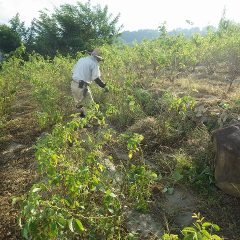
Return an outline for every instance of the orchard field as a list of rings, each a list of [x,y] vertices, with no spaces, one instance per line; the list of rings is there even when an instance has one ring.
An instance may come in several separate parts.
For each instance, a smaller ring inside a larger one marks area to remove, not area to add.
[[[240,200],[227,195],[217,188],[214,183],[214,159],[216,154],[211,137],[214,130],[224,126],[239,122],[240,104],[239,78],[240,74],[240,27],[236,24],[224,26],[217,31],[210,30],[206,36],[195,35],[190,38],[180,36],[169,36],[163,26],[161,36],[158,40],[147,41],[131,46],[118,44],[101,46],[105,61],[101,63],[102,75],[109,87],[109,93],[105,93],[93,84],[92,89],[96,104],[89,110],[86,118],[81,119],[76,115],[70,90],[71,72],[73,65],[83,54],[79,52],[75,57],[57,55],[52,59],[44,58],[38,54],[24,55],[24,47],[20,47],[15,54],[2,63],[0,74],[0,136],[1,152],[0,171],[1,177],[0,214],[1,218],[0,239],[206,239],[240,239]],[[92,128],[84,128],[87,122]],[[192,223],[191,216],[195,213]]]

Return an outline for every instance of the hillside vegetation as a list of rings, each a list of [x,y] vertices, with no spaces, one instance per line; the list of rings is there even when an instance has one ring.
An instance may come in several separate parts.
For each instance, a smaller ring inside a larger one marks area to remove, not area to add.
[[[105,45],[101,47],[105,61],[101,65],[103,78],[108,84],[110,91],[107,95],[96,86],[92,86],[96,104],[88,113],[86,118],[81,119],[75,114],[70,90],[71,72],[73,65],[79,57],[84,56],[80,52],[74,57],[58,55],[51,59],[37,54],[24,55],[24,47],[20,47],[13,56],[2,63],[0,74],[0,121],[2,150],[6,150],[12,141],[21,141],[14,129],[27,129],[22,137],[25,144],[33,144],[31,161],[26,167],[32,174],[28,186],[12,194],[6,191],[4,198],[11,198],[13,206],[6,216],[13,217],[11,210],[17,220],[8,222],[0,229],[6,240],[10,231],[11,239],[41,239],[223,239],[240,239],[239,200],[226,195],[214,186],[214,157],[215,153],[211,138],[212,131],[218,128],[239,121],[240,105],[239,79],[240,71],[240,26],[223,18],[217,31],[209,31],[205,36],[195,35],[188,39],[181,35],[169,36],[163,27],[158,39],[128,46],[124,45]],[[176,223],[177,209],[173,208],[167,211],[163,204],[167,197],[172,195],[182,189],[194,198],[194,224],[180,226]],[[129,221],[134,211],[151,217],[152,221],[160,222],[161,234],[150,231],[146,234],[143,229],[131,228]],[[16,108],[28,108],[28,113],[22,118],[16,114]],[[14,175],[9,183],[18,184],[20,177],[26,179],[25,175]],[[9,163],[3,153],[3,168]],[[83,128],[88,122],[90,129]]]
[[[122,42],[126,44],[132,44],[135,42],[141,43],[143,40],[150,40],[157,39],[160,35],[161,34],[158,29],[154,30],[155,29],[140,29],[142,30],[132,31],[123,31],[120,35],[118,39]],[[192,35],[197,33],[201,35],[205,35],[207,33],[207,29],[210,27],[206,27],[201,29],[197,27],[193,27],[188,29],[186,28],[179,28],[168,31],[169,36],[170,35],[176,35],[181,34],[185,37],[191,37]],[[216,29],[212,27],[213,30],[217,30]]]

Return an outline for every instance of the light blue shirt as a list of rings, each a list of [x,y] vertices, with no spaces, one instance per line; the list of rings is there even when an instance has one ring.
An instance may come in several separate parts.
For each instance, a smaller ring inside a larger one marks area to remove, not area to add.
[[[97,78],[100,78],[101,75],[99,65],[97,60],[92,56],[88,56],[86,57],[80,58],[73,68],[72,75],[72,79],[77,82],[81,80],[86,81],[84,82],[90,83]]]

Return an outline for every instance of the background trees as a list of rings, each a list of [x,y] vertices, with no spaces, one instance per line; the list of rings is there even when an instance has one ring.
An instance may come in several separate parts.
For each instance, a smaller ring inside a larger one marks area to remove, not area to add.
[[[79,50],[88,50],[106,43],[109,44],[113,43],[113,42],[119,34],[120,29],[116,27],[118,20],[119,16],[115,17],[108,13],[108,9],[106,5],[103,9],[98,5],[94,7],[91,7],[90,3],[85,4],[79,3],[75,6],[66,4],[57,9],[55,13],[51,18],[57,23],[58,29],[58,43],[62,53],[73,53]]]
[[[100,46],[106,43],[109,44],[113,43],[116,38],[119,34],[121,27],[117,27],[119,16],[114,16],[108,12],[107,5],[103,8],[99,5],[91,6],[90,2],[83,4],[79,2],[75,5],[65,4],[56,9],[52,14],[46,9],[41,12],[39,18],[33,20],[30,27],[25,26],[24,22],[21,22],[18,14],[10,20],[10,27],[3,25],[0,29],[0,47],[5,53],[14,50],[19,46],[21,42],[26,46],[28,52],[34,51],[46,56],[47,55],[53,57],[58,52],[65,55],[76,53],[77,51],[92,50],[95,46]]]
[[[14,30],[7,26],[8,25],[2,24],[4,25],[0,25],[0,53],[1,51],[4,53],[8,53],[14,50],[21,45],[21,40],[19,36]]]

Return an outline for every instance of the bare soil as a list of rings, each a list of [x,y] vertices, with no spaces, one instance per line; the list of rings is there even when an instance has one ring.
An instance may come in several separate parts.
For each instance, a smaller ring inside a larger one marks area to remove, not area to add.
[[[35,107],[33,104],[29,104],[28,94],[25,92],[19,92],[16,101],[12,107],[11,111],[12,113],[7,120],[6,126],[1,130],[0,145],[0,224],[0,240],[6,240],[21,239],[20,234],[20,230],[18,226],[18,221],[19,209],[17,205],[13,207],[12,202],[13,197],[20,196],[28,191],[36,180],[37,180],[36,165],[34,158],[34,150],[33,146],[36,140],[37,136],[39,136],[40,132],[36,127],[35,119],[33,113]]]

